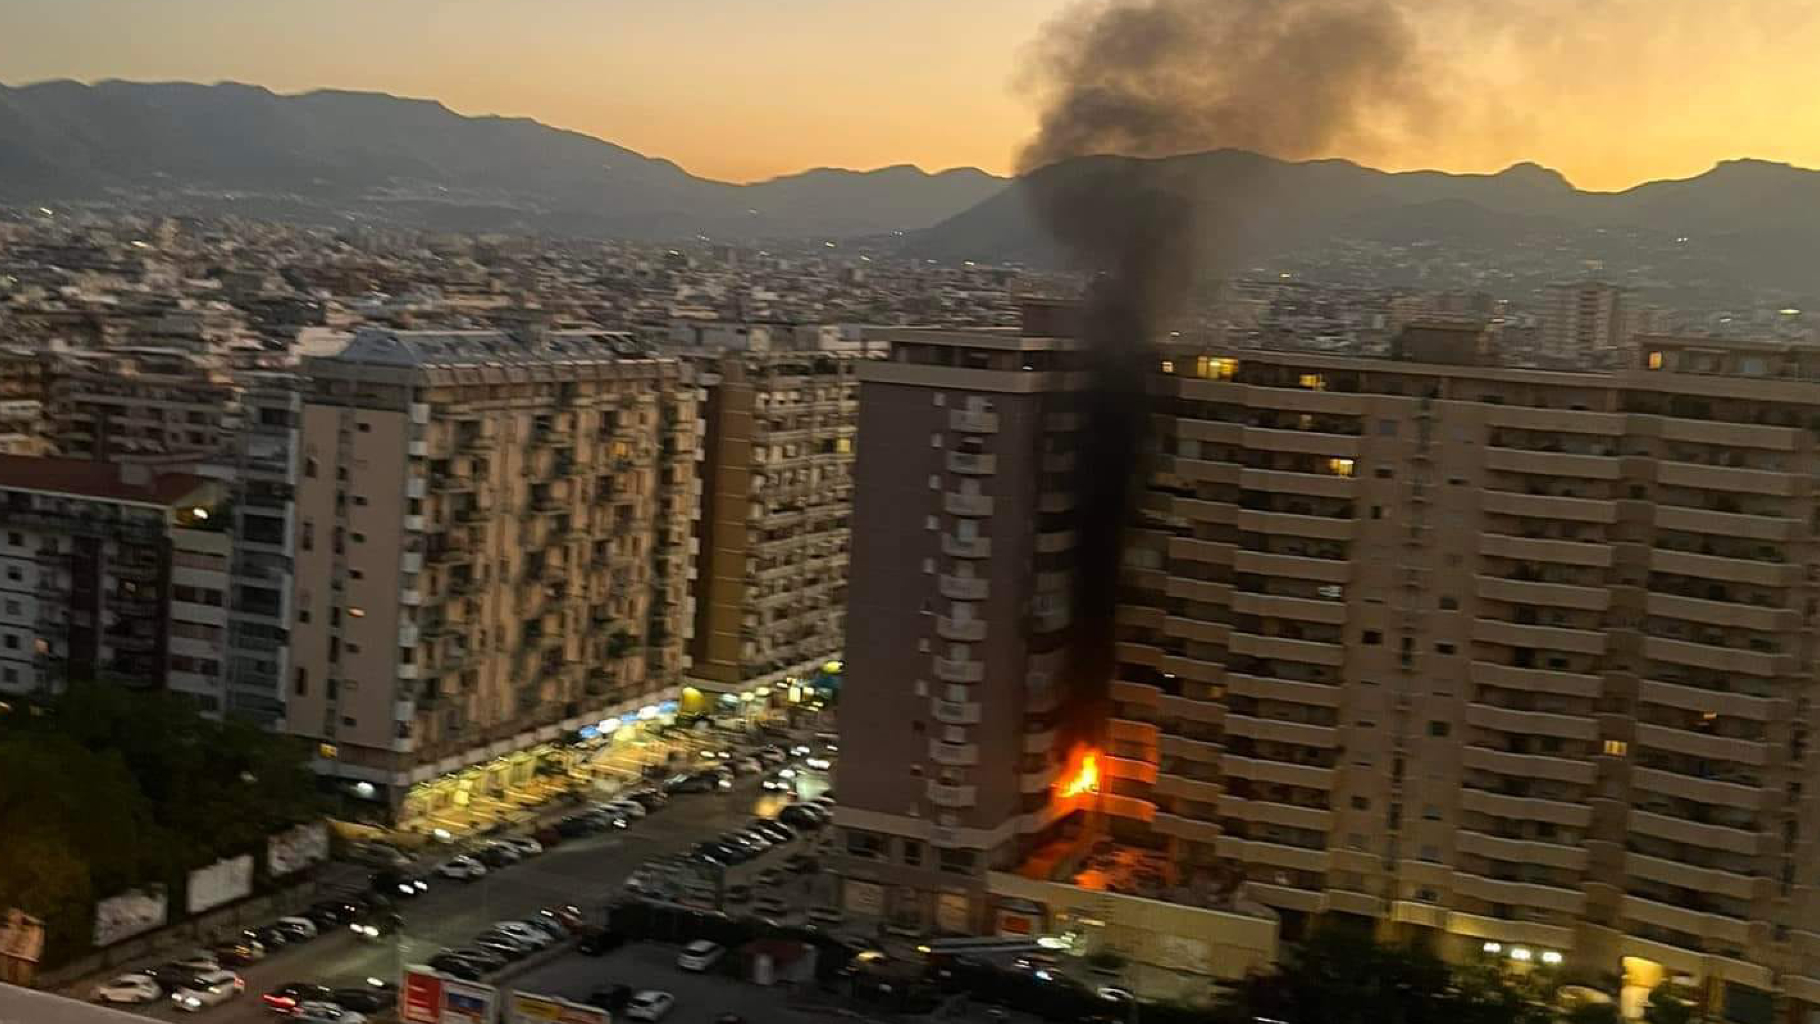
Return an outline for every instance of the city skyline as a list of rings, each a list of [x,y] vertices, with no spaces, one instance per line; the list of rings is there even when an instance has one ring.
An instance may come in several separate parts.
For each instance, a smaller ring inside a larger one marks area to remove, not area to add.
[[[550,0],[502,25],[490,3],[407,0],[377,6],[326,0],[301,8],[232,6],[216,0],[172,0],[153,9],[94,0],[0,4],[0,53],[13,86],[57,78],[247,82],[287,93],[323,88],[369,90],[437,100],[461,113],[524,116],[671,160],[704,177],[747,182],[824,166],[863,169],[908,163],[932,170],[965,166],[1010,174],[1040,106],[1027,72],[1043,28],[1072,7],[1063,0],[1005,0],[990,6],[938,0],[903,9],[802,0],[781,10],[738,0],[713,0],[687,12],[642,9],[630,20],[626,5]],[[1617,190],[1645,181],[1696,175],[1725,159],[1749,157],[1820,167],[1820,143],[1800,127],[1820,114],[1798,102],[1798,54],[1820,41],[1820,5],[1811,0],[1756,0],[1750,17],[1681,0],[1652,4],[1623,0],[1571,15],[1559,0],[1485,6],[1459,0],[1409,18],[1428,53],[1448,110],[1336,141],[1328,152],[1271,154],[1287,158],[1340,156],[1387,170],[1495,171],[1528,160],[1554,168],[1583,189]],[[80,30],[103,16],[118,30],[97,37]],[[1717,32],[1730,40],[1723,52],[1704,44]],[[1228,141],[1210,137],[1194,149],[1216,149]],[[1473,51],[1470,68],[1450,55]]]

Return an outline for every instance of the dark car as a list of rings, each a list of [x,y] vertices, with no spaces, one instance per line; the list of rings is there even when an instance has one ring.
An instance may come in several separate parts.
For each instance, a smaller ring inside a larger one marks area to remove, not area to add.
[[[502,845],[488,845],[470,855],[479,860],[491,869],[496,869],[517,863],[523,858],[514,851]]]
[[[713,791],[718,786],[715,777],[701,774],[693,775],[676,775],[665,781],[663,787],[665,792],[671,794],[702,793]]]
[[[567,839],[579,838],[593,833],[598,830],[593,822],[586,815],[573,815],[559,820],[554,827],[558,834]]]
[[[264,1005],[275,1012],[283,1014],[291,1014],[301,1003],[329,1001],[332,994],[330,989],[322,985],[298,982],[285,985],[265,993],[261,998]]]
[[[390,984],[384,983],[377,985],[366,985],[334,989],[329,1000],[343,1009],[365,1014],[396,1006],[398,1001],[396,987]]]
[[[460,979],[470,981],[479,981],[489,970],[477,961],[448,954],[443,954],[431,959],[428,965],[439,972]]]
[[[317,923],[319,927],[331,925],[340,925],[348,923],[359,917],[366,910],[363,904],[344,898],[319,901],[309,907],[304,916]]]
[[[820,828],[824,823],[823,817],[799,804],[794,804],[785,807],[778,814],[777,820],[787,825],[806,830],[815,830]]]
[[[474,947],[486,951],[492,952],[510,961],[515,961],[529,955],[533,951],[527,946],[508,939],[498,938],[483,935],[474,939]]]
[[[376,872],[370,877],[370,888],[376,894],[382,895],[388,899],[413,899],[429,890],[429,882],[421,876],[387,869]]]
[[[653,790],[645,790],[630,794],[628,798],[637,802],[644,806],[648,812],[658,810],[667,803],[667,798],[660,792]]]
[[[621,984],[613,984],[598,987],[591,992],[585,1001],[588,1005],[605,1010],[616,1015],[622,1012],[634,994],[632,987]]]
[[[270,951],[275,951],[294,942],[300,941],[295,933],[277,924],[272,924],[250,929],[251,935]]]
[[[291,921],[281,920],[268,927],[275,928],[284,932],[291,943],[307,942],[320,933],[308,931],[299,921]],[[307,919],[307,915],[299,915]]]
[[[208,972],[192,967],[187,967],[174,962],[160,965],[144,971],[164,992],[169,993],[192,983],[198,975]]]
[[[580,908],[571,904],[541,908],[538,917],[553,920],[567,932],[572,933],[581,931],[587,927],[587,920]]]
[[[262,960],[267,954],[265,947],[256,940],[248,938],[240,938],[212,945],[209,950],[223,967],[241,967]]]
[[[601,956],[624,945],[626,939],[623,933],[605,929],[593,929],[584,934],[577,947],[579,952],[587,956]]]

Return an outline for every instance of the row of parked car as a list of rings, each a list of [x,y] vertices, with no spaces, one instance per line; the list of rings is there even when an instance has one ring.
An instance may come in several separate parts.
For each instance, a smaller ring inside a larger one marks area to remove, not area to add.
[[[545,908],[526,919],[499,921],[464,946],[443,949],[427,961],[428,965],[442,973],[466,980],[477,981],[515,961],[525,958],[573,935],[583,934],[585,947],[591,939],[598,944],[604,934],[597,929],[590,929],[581,911],[572,904]]]

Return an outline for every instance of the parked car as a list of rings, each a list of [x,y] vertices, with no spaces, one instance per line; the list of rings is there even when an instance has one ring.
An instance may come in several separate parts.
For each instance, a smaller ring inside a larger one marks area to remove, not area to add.
[[[115,1004],[141,1004],[156,1001],[162,997],[163,991],[156,980],[150,975],[141,972],[118,976],[97,986],[92,997],[96,1002]]]
[[[487,934],[501,934],[525,944],[534,950],[546,947],[556,940],[553,935],[541,928],[524,921],[501,921],[494,924]]]
[[[472,945],[444,951],[444,952],[473,962],[489,971],[501,969],[511,962],[510,958],[499,951]]]
[[[623,945],[626,940],[624,934],[607,929],[594,929],[584,934],[577,947],[579,952],[587,956],[601,956]]]
[[[432,958],[429,965],[439,972],[463,980],[479,982],[488,971],[474,961],[457,957],[444,957]]]
[[[278,1014],[292,1014],[301,1004],[308,1002],[321,1002],[330,999],[331,990],[325,986],[311,983],[293,982],[267,992],[261,996],[261,1003]]]
[[[496,952],[510,960],[516,961],[524,958],[533,952],[535,948],[528,944],[499,933],[487,933],[474,938],[473,945],[477,948]]]
[[[543,908],[538,915],[555,921],[570,933],[578,932],[587,926],[587,920],[580,908],[572,904]]]
[[[163,992],[172,993],[189,984],[199,975],[206,972],[172,962],[168,962],[144,971],[160,988]]]
[[[359,1012],[343,1008],[331,1002],[312,1002],[300,1005],[292,1016],[292,1021],[302,1024],[366,1024],[367,1017]]]
[[[499,839],[499,844],[510,848],[517,852],[521,857],[530,857],[542,854],[544,849],[541,843],[534,838],[527,836],[512,836]]]
[[[438,867],[435,872],[442,877],[465,881],[473,881],[485,876],[489,869],[478,859],[465,855],[460,855],[449,860]]]
[[[320,930],[314,921],[307,917],[301,916],[288,916],[279,919],[273,926],[285,931],[290,937],[293,942],[308,941],[315,938],[319,934]]]
[[[383,895],[390,899],[412,899],[428,891],[429,882],[421,876],[392,869],[384,869],[373,874],[370,878],[370,888],[374,893]]]
[[[384,843],[372,842],[360,842],[350,846],[347,859],[353,862],[379,868],[388,868],[398,870],[408,869],[412,863],[412,858],[401,851]]]
[[[765,835],[775,842],[782,843],[791,841],[796,837],[796,833],[786,825],[769,819],[757,819],[752,824],[752,829]]]
[[[348,899],[327,899],[312,905],[304,914],[316,924],[319,930],[348,923],[360,915],[364,908]]]
[[[631,799],[622,799],[613,801],[602,806],[597,809],[623,817],[634,819],[643,818],[649,813],[649,809],[639,802]]]
[[[821,828],[825,823],[824,817],[803,804],[793,804],[783,808],[778,814],[777,820],[791,826],[807,830],[815,830]]]
[[[345,1010],[350,1010],[365,1014],[376,1013],[397,1006],[397,986],[370,978],[367,985],[336,988],[328,1001]]]
[[[301,940],[277,924],[270,924],[249,929],[250,934],[262,944],[269,952],[274,952],[288,945]]]
[[[611,1014],[620,1014],[633,997],[634,992],[629,986],[621,984],[612,984],[597,987],[590,993],[585,1001],[587,1005],[606,1010]]]
[[[642,790],[628,795],[628,799],[637,802],[646,808],[647,812],[654,812],[662,808],[667,802],[667,796],[658,790]]]
[[[196,1012],[206,1008],[222,1004],[239,995],[244,988],[244,981],[231,971],[215,970],[198,974],[189,982],[172,993],[171,999],[175,1008],[188,1012]]]
[[[626,1005],[624,1015],[628,1020],[659,1021],[671,1011],[675,1004],[675,997],[668,992],[653,990],[644,990],[634,995]]]
[[[248,934],[214,945],[208,951],[220,966],[234,967],[243,966],[263,960],[268,954],[264,944]]]
[[[558,821],[554,827],[558,834],[565,839],[573,839],[592,834],[599,830],[593,821],[586,815],[577,814],[566,817]]]
[[[524,856],[515,847],[498,842],[484,846],[470,855],[491,869],[498,869],[518,863]]]
[[[724,957],[724,948],[713,942],[706,940],[695,940],[686,945],[678,956],[676,963],[680,969],[702,973],[710,969]]]

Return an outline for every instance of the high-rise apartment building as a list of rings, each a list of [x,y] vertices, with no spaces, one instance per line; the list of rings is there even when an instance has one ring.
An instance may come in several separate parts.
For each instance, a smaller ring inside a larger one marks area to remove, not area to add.
[[[1289,937],[1322,915],[1358,915],[1394,931],[1428,933],[1453,957],[1514,956],[1622,978],[1627,1011],[1661,980],[1678,976],[1715,1009],[1766,1006],[1771,994],[1820,1006],[1820,883],[1814,581],[1820,577],[1820,360],[1797,347],[1648,342],[1627,368],[1597,375],[1268,352],[1172,356],[1155,379],[1158,453],[1129,545],[1104,807],[1120,840],[1165,851],[1174,884],[1228,887],[1275,909]]]
[[[1015,867],[1073,805],[1053,797],[1068,754],[1055,721],[1063,642],[1070,615],[1073,440],[1079,343],[1064,329],[1042,323],[1045,308],[1032,308],[1024,332],[891,330],[874,335],[891,347],[887,360],[861,363],[860,438],[840,730],[846,755],[838,767],[840,846],[835,862],[847,911],[905,926],[963,933],[984,926],[987,872]]]
[[[750,332],[721,331],[722,349],[677,349],[696,365],[705,396],[703,482],[690,680],[699,690],[729,699],[742,694],[778,696],[792,681],[810,676],[843,653],[854,463],[858,415],[860,351],[818,347],[796,349],[750,344]],[[787,346],[800,336],[818,342],[820,335],[780,334]]]
[[[1628,355],[1624,350],[1627,340],[1628,295],[1625,289],[1599,280],[1551,284],[1544,291],[1541,344],[1544,354],[1582,366],[1609,365],[1612,358]]]
[[[54,694],[72,682],[94,681],[139,689],[168,689],[192,695],[205,712],[222,711],[229,553],[224,489],[217,482],[185,473],[156,473],[147,467],[111,465],[89,461],[0,455],[0,693]]]
[[[286,680],[290,677],[290,634],[293,606],[296,524],[294,502],[298,470],[297,439],[305,382],[293,374],[254,371],[236,377],[241,415],[233,443],[231,481],[233,500],[233,554],[226,706],[229,713],[268,725],[281,725],[285,711]]]
[[[190,353],[150,349],[62,355],[48,378],[48,439],[62,456],[71,458],[172,465],[220,456],[230,448],[238,395],[231,375]]]
[[[653,357],[622,335],[557,330],[529,321],[520,333],[360,331],[339,355],[309,360],[298,444],[296,602],[286,697],[288,729],[322,742],[322,768],[411,821],[455,819],[537,783],[551,744],[566,733],[623,715],[652,717],[678,691],[688,633],[689,509],[695,501],[696,391],[678,362]]]

